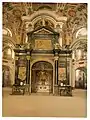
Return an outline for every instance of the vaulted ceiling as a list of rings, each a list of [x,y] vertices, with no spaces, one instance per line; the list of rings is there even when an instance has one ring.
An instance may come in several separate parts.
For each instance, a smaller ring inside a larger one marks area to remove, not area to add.
[[[17,38],[15,37],[21,37],[22,33],[25,33],[25,27],[23,22],[21,18],[22,18],[22,16],[30,15],[37,11],[44,9],[46,9],[50,11],[52,11],[60,16],[66,16],[67,18],[67,25],[65,29],[66,31],[70,32],[74,32],[78,28],[82,27],[86,27],[87,25],[87,4],[85,3],[38,3],[22,2],[19,3],[15,2],[3,2],[3,27],[9,28],[12,31],[13,37],[14,35],[16,40]]]

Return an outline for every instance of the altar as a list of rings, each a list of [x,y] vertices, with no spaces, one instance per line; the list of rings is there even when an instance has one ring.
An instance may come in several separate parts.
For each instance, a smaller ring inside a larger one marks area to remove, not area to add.
[[[62,50],[60,46],[58,41],[59,37],[59,33],[58,33],[52,29],[48,29],[50,28],[43,26],[39,28],[38,28],[31,32],[28,32],[27,34],[28,38],[28,42],[25,44],[16,46],[15,53],[16,60],[15,65],[16,69],[15,74],[15,83],[17,83],[17,79],[19,78],[23,80],[24,79],[26,79],[26,84],[29,84],[30,88],[30,93],[48,93],[57,94],[57,88],[59,81],[67,80],[67,84],[70,84],[70,67],[71,53],[72,51],[68,49],[64,49]]]

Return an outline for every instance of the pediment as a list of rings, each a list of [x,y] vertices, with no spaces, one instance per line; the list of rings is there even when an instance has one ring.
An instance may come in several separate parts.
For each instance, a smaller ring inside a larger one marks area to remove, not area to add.
[[[41,29],[36,31],[33,33],[40,34],[50,34],[54,33],[44,28]]]
[[[35,50],[53,50],[53,46],[55,41],[55,37],[56,37],[60,34],[56,32],[52,29],[44,26],[43,27],[39,27],[39,28],[34,30],[34,31],[28,33],[28,35],[30,38],[32,44],[34,44],[34,46],[33,46]],[[57,38],[56,41],[58,40]]]
[[[52,29],[48,27],[42,26],[44,27],[39,27],[39,28],[27,34],[59,34]]]

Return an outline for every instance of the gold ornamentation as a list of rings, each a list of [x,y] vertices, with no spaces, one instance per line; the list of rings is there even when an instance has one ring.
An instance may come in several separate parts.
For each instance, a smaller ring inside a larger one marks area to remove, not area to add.
[[[54,45],[55,49],[59,49],[60,47],[59,43],[55,43]]]
[[[22,80],[25,80],[26,76],[26,67],[19,67],[19,69],[18,78]]]
[[[55,56],[54,59],[57,60],[60,58],[57,56]]]
[[[30,56],[26,56],[27,60],[30,60],[31,57]]]
[[[35,49],[39,49],[46,50],[44,49],[48,50],[51,50],[52,48],[51,40],[35,40]]]

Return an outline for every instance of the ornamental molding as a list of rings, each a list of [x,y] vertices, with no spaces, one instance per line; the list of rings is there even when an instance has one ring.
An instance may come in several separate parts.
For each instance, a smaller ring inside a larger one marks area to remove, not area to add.
[[[70,47],[72,50],[76,48],[77,45],[81,42],[85,44],[87,44],[87,39],[83,38],[81,39],[77,39],[71,43],[73,44],[70,45]]]
[[[22,20],[29,21],[33,21],[36,17],[41,16],[45,15],[43,16],[49,16],[54,19],[54,20],[58,22],[61,21],[67,21],[67,17],[62,17],[58,15],[54,12],[46,10],[42,10],[35,12],[29,16],[30,15],[26,16],[24,16],[23,15]]]
[[[63,26],[67,20],[67,17],[61,17],[54,13],[55,12],[44,10],[40,11],[38,11],[34,13],[29,16],[30,15],[26,16],[24,16],[23,15],[22,20],[25,21],[26,26],[26,30],[27,32],[32,31],[34,30],[34,26],[38,21],[42,20],[43,22],[44,23],[45,23],[45,20],[52,21],[50,22],[54,25],[54,29],[59,32],[60,32],[63,27]],[[42,25],[44,26],[44,24]],[[60,28],[57,28],[58,27]]]

